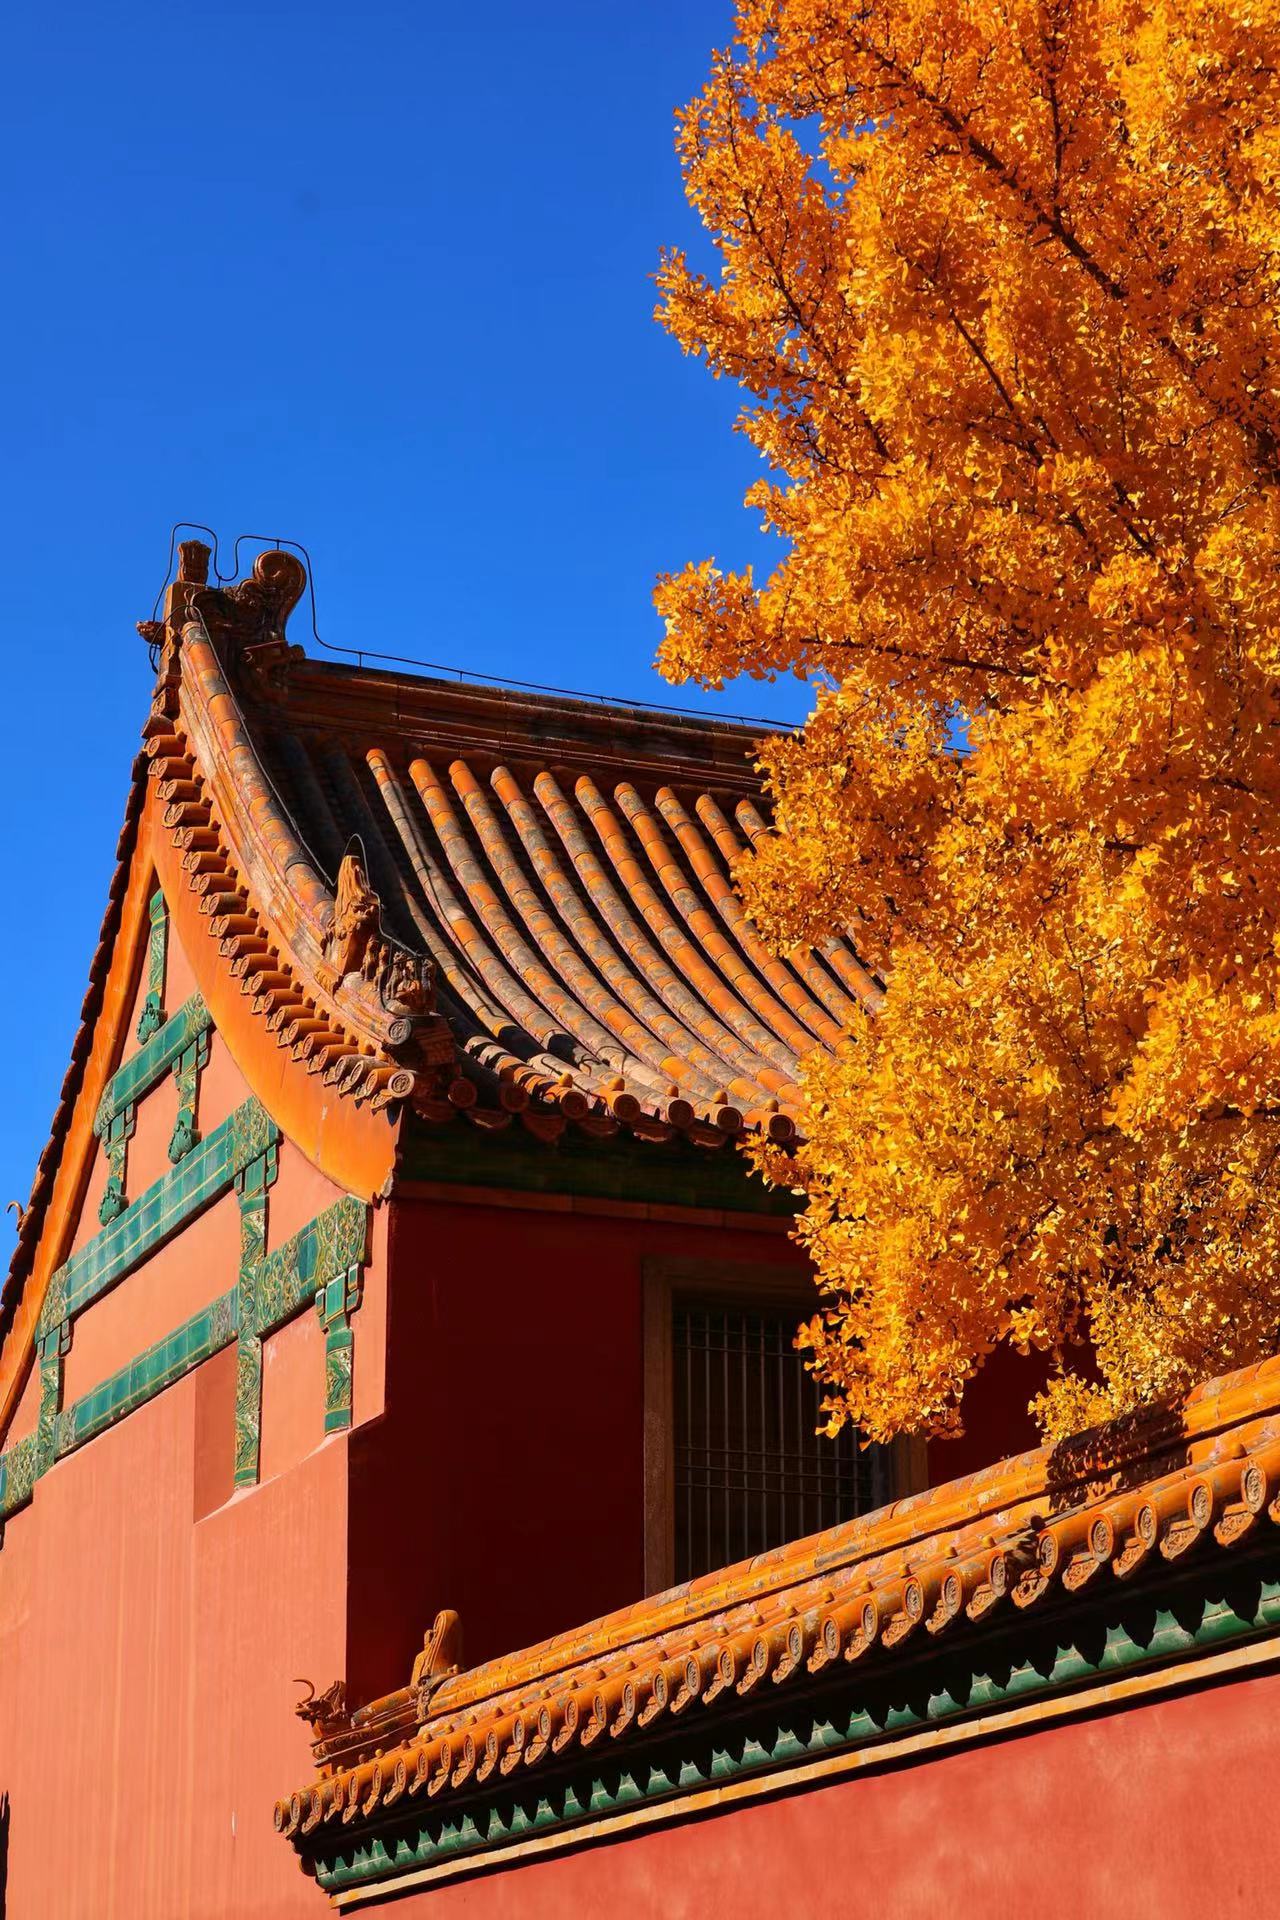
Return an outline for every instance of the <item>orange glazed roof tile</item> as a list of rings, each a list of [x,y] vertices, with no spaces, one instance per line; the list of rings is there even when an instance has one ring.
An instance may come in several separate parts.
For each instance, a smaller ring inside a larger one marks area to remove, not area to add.
[[[776,1688],[803,1693],[839,1680],[853,1661],[873,1665],[1006,1619],[1072,1606],[1085,1594],[1198,1554],[1258,1540],[1280,1522],[1280,1359],[1197,1389],[1174,1413],[1160,1411],[1085,1434],[1057,1449],[1042,1448],[690,1583],[470,1671],[442,1671],[429,1643],[408,1687],[351,1713],[322,1700],[298,1709],[313,1721],[318,1777],[276,1804],[275,1824],[303,1850],[326,1830],[379,1821],[402,1798],[465,1804],[492,1783],[528,1768],[548,1772],[592,1748],[633,1751],[685,1727],[692,1741],[710,1714],[719,1727]]]
[[[777,958],[756,939],[730,884],[730,864],[765,830],[752,727],[313,661],[283,642],[283,619],[306,578],[289,555],[261,555],[252,581],[226,592],[205,585],[203,551],[190,544],[165,622],[147,629],[164,660],[147,744],[165,817],[211,930],[277,1041],[340,1094],[442,1123],[463,1115],[487,1130],[520,1122],[544,1140],[572,1124],[603,1140],[621,1131],[715,1147],[752,1126],[783,1142],[795,1135],[798,1062],[812,1048],[832,1045],[877,993],[847,940]]]

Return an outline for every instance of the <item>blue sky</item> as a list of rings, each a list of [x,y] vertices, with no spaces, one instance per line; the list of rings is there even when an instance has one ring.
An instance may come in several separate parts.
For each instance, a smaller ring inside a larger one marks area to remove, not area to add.
[[[654,325],[652,273],[662,244],[699,245],[672,151],[673,110],[695,92],[732,21],[729,0],[648,0],[628,8],[586,0],[528,4],[149,6],[18,8],[8,26],[0,136],[6,193],[4,337],[4,747],[0,766],[11,900],[0,968],[10,1038],[0,1124],[0,1203],[26,1194],[69,1054],[150,681],[134,621],[150,613],[175,519],[294,537],[311,549],[323,637],[489,672],[635,697],[672,698],[650,668],[658,629],[649,598],[655,573],[712,552],[725,565],[761,556],[762,540],[740,501],[757,459],[730,427],[738,402]],[[742,688],[711,706],[797,718],[800,688]]]

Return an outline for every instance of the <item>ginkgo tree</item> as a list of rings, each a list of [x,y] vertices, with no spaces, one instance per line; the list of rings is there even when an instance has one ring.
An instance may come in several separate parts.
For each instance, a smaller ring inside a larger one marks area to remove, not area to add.
[[[764,1151],[765,1172],[804,1194],[799,1231],[817,1266],[819,1308],[803,1336],[833,1415],[874,1436],[955,1429],[963,1389],[1000,1341],[1047,1351],[1051,1378],[1034,1411],[1054,1438],[1280,1348],[1280,4],[1234,0],[749,0],[677,134],[687,192],[717,252],[710,274],[674,251],[661,264],[662,319],[680,344],[746,390],[740,425],[766,463],[747,500],[782,543],[767,580],[701,563],[658,582],[663,671],[674,681],[796,673],[817,690],[807,726],[763,748],[778,830],[741,863],[737,878],[756,921],[781,949],[847,926],[885,989],[878,1012],[804,1065],[805,1143],[793,1156]]]

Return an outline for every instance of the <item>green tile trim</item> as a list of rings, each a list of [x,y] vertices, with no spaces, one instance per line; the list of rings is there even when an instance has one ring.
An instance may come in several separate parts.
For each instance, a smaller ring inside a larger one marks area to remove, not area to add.
[[[365,1264],[369,1209],[353,1196],[343,1196],[277,1249],[267,1255],[258,1281],[257,1329],[263,1335],[293,1316],[301,1307],[310,1303],[333,1279]]]
[[[314,1297],[319,1322],[325,1331],[325,1406],[324,1427],[326,1434],[344,1430],[351,1425],[354,1345],[350,1317],[361,1299],[361,1267],[355,1265],[319,1286]]]
[[[39,1397],[35,1443],[35,1472],[37,1476],[47,1471],[55,1456],[55,1431],[62,1400],[63,1362],[70,1345],[71,1330],[69,1321],[64,1320],[45,1329],[38,1339]]]
[[[236,1292],[238,1333],[237,1354],[234,1479],[237,1486],[255,1485],[259,1476],[261,1419],[262,1342],[259,1330],[258,1291],[266,1244],[268,1191],[278,1171],[274,1147],[241,1172],[236,1182],[241,1224],[241,1254]]]
[[[98,1211],[98,1220],[103,1227],[108,1226],[124,1212],[128,1204],[126,1191],[128,1143],[135,1130],[135,1109],[131,1104],[112,1119],[106,1129],[106,1151],[108,1166],[108,1176]]]
[[[178,1113],[167,1150],[170,1161],[176,1164],[190,1153],[199,1140],[198,1117],[198,1097],[199,1077],[209,1058],[209,1033],[205,1031],[200,1033],[195,1042],[180,1054],[173,1068],[178,1093]]]
[[[233,1287],[62,1412],[58,1419],[55,1453],[59,1459],[123,1418],[234,1340],[237,1326],[237,1292]]]
[[[1028,1616],[966,1653],[939,1645],[906,1671],[841,1675],[819,1693],[769,1705],[717,1728],[692,1723],[642,1754],[614,1746],[577,1775],[500,1786],[449,1813],[405,1802],[359,1834],[323,1832],[294,1844],[315,1868],[318,1884],[331,1895],[384,1882],[393,1893],[397,1874],[471,1856],[495,1855],[525,1837],[820,1758],[875,1745],[893,1736],[983,1715],[999,1730],[998,1711],[1252,1640],[1280,1638],[1280,1590],[1274,1545],[1261,1572],[1258,1563],[1202,1569],[1194,1581],[1165,1579],[1159,1594],[1129,1590],[1071,1621],[1041,1625]]]
[[[517,1125],[503,1133],[483,1134],[472,1128],[433,1129],[412,1114],[406,1115],[396,1179],[543,1193],[788,1217],[795,1216],[800,1202],[787,1190],[768,1187],[737,1145],[706,1149],[681,1140],[666,1145],[638,1140],[592,1141],[569,1130],[554,1146],[539,1142]]]
[[[352,1422],[353,1360],[354,1337],[348,1321],[344,1318],[326,1330],[325,1357],[325,1399],[324,1430],[326,1434],[347,1430]]]
[[[203,1209],[231,1188],[237,1174],[279,1139],[279,1131],[259,1102],[250,1098],[170,1172],[162,1176],[113,1223],[95,1236],[54,1275],[41,1324],[75,1315],[109,1290]]]
[[[38,1461],[38,1433],[30,1433],[6,1451],[0,1459],[4,1472],[3,1493],[0,1497],[0,1517],[6,1517],[30,1500],[35,1482],[39,1476]]]
[[[167,956],[168,930],[168,912],[162,891],[158,889],[151,897],[149,908],[150,924],[148,950],[147,977],[148,990],[137,1028],[138,1042],[145,1042],[164,1025],[163,1001]]]
[[[36,1431],[0,1455],[0,1521],[31,1499],[35,1483],[50,1466],[120,1420],[234,1340],[237,1344],[235,1479],[243,1487],[259,1478],[262,1342],[265,1334],[313,1302],[326,1326],[326,1433],[350,1426],[352,1363],[351,1313],[359,1303],[370,1210],[353,1196],[343,1196],[271,1253],[266,1253],[268,1193],[277,1175],[279,1131],[264,1110],[251,1099],[208,1137],[176,1172],[164,1176],[117,1224],[129,1233],[104,1232],[55,1274],[41,1320],[37,1348],[41,1391]],[[237,1284],[67,1408],[61,1406],[63,1362],[70,1345],[72,1319],[209,1202],[234,1185],[241,1216],[241,1255]],[[83,1266],[82,1255],[107,1242],[95,1261]],[[185,1205],[175,1212],[174,1200],[185,1195]]]
[[[202,996],[197,991],[143,1043],[137,1052],[121,1064],[105,1089],[95,1117],[94,1131],[101,1138],[116,1119],[152,1090],[191,1048],[203,1039],[207,1057],[208,1035],[213,1023]]]

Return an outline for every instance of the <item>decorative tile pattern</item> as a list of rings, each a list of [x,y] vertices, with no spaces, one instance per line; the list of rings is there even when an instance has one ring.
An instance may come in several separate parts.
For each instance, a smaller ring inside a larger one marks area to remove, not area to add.
[[[237,1321],[237,1289],[231,1289],[75,1403],[60,1416],[55,1453],[60,1458],[140,1406],[227,1345],[235,1336]]]
[[[157,889],[150,900],[150,928],[148,954],[147,995],[137,1028],[137,1039],[143,1044],[157,1033],[164,1022],[163,1005],[168,933],[168,914],[162,891]]]
[[[200,1033],[194,1043],[180,1054],[173,1068],[178,1092],[178,1114],[168,1148],[168,1156],[175,1165],[193,1149],[199,1138],[197,1112],[199,1074],[208,1061],[209,1035],[207,1030]]]
[[[209,1136],[52,1276],[39,1331],[40,1402],[36,1432],[0,1455],[0,1520],[30,1499],[35,1482],[55,1462],[130,1413],[231,1342],[237,1342],[235,1484],[255,1484],[259,1467],[263,1336],[314,1300],[326,1329],[326,1432],[350,1426],[353,1340],[349,1317],[359,1303],[367,1249],[369,1209],[352,1196],[343,1196],[278,1249],[266,1253],[268,1193],[277,1175],[279,1131],[259,1103],[250,1099]],[[237,1284],[72,1405],[61,1407],[63,1362],[70,1345],[73,1318],[118,1282],[212,1201],[234,1186],[240,1206],[241,1252]],[[107,1152],[133,1129],[131,1100],[107,1122]],[[207,1045],[202,1027],[188,1050],[195,1058],[177,1066],[198,1075]]]
[[[38,1435],[33,1433],[26,1436],[3,1455],[4,1483],[0,1515],[6,1516],[30,1500],[35,1481],[38,1476]]]
[[[102,1226],[107,1227],[124,1212],[128,1203],[126,1189],[128,1143],[135,1129],[135,1108],[131,1103],[114,1116],[108,1124],[105,1143],[108,1163],[108,1177],[98,1211],[98,1219]]]
[[[344,1430],[350,1426],[352,1413],[353,1339],[349,1316],[360,1303],[362,1271],[359,1266],[352,1266],[321,1285],[315,1295],[316,1310],[325,1334],[325,1433]]]
[[[195,992],[132,1056],[121,1064],[105,1089],[95,1117],[95,1132],[101,1137],[108,1134],[113,1122],[155,1087],[189,1050],[203,1040],[206,1058],[211,1019],[202,996]]]
[[[237,1174],[278,1139],[278,1131],[261,1105],[253,1098],[242,1105],[179,1164],[125,1209],[119,1218],[90,1241],[60,1269],[62,1309],[57,1316],[74,1315],[106,1292],[231,1186]],[[47,1303],[42,1325],[50,1317]]]
[[[263,1344],[257,1299],[267,1241],[267,1193],[276,1176],[276,1152],[273,1145],[236,1177],[236,1195],[240,1201],[240,1278],[236,1284],[236,1324],[240,1333],[236,1347],[236,1486],[255,1486],[263,1426]]]
[[[274,1147],[243,1169],[236,1181],[241,1223],[241,1252],[237,1294],[238,1337],[235,1418],[235,1485],[240,1486],[257,1484],[260,1456],[262,1347],[258,1307],[259,1280],[265,1252],[268,1190],[277,1175],[277,1159]]]
[[[344,1276],[350,1268],[362,1266],[366,1257],[368,1209],[353,1196],[344,1196],[264,1259],[258,1287],[258,1331],[264,1334],[285,1321],[317,1295],[336,1276]]]
[[[58,1415],[61,1409],[63,1362],[70,1345],[71,1334],[70,1321],[64,1320],[43,1330],[38,1342],[39,1401],[35,1442],[35,1471],[37,1476],[48,1470],[55,1457],[55,1431]]]

